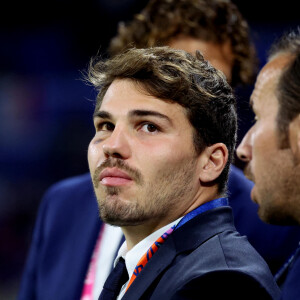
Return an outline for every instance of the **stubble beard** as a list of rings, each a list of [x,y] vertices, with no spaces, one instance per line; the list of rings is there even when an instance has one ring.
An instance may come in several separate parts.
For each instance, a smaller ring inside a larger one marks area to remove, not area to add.
[[[139,225],[143,222],[145,217],[143,209],[139,204],[136,199],[123,200],[121,196],[122,194],[122,188],[118,187],[104,187],[104,190],[99,197],[97,197],[98,206],[101,219],[106,223],[110,224],[110,225],[123,227],[124,226],[134,226]]]
[[[143,224],[147,222],[154,222],[163,218],[170,214],[172,210],[176,209],[178,205],[178,201],[184,201],[184,199],[192,189],[192,182],[195,162],[190,160],[171,167],[163,169],[158,171],[155,180],[151,182],[145,182],[143,179],[138,182],[133,182],[137,187],[137,193],[130,199],[122,200],[123,187],[100,187],[98,190],[99,194],[97,198],[99,209],[101,219],[105,222],[112,225],[121,227],[126,226],[135,226]]]
[[[130,167],[122,160],[117,158],[109,158],[101,164],[95,171],[93,176],[93,180],[94,188],[98,204],[99,212],[101,219],[106,223],[117,226],[123,226],[127,225],[126,222],[122,222],[123,217],[131,214],[138,209],[134,202],[121,200],[120,195],[123,189],[122,187],[100,186],[99,188],[99,176],[102,171],[107,167],[116,167],[121,170],[125,171],[132,179],[136,185],[143,186],[144,182],[142,175],[138,170]],[[133,225],[140,222],[139,218],[135,218],[133,221]]]
[[[300,177],[300,166],[295,164],[295,160],[290,150],[291,149],[280,150],[280,154],[276,158],[272,159],[273,170],[270,172],[269,176],[265,176],[265,180],[261,184],[261,188],[257,188],[257,197],[259,197],[259,203],[258,215],[266,223],[277,225],[300,225],[300,187],[299,183]]]

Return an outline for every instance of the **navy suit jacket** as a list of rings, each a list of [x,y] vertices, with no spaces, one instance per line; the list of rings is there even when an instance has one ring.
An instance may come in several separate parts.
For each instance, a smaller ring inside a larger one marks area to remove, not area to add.
[[[218,299],[279,299],[280,292],[267,265],[246,239],[237,232],[233,224],[232,211],[230,207],[219,207],[202,213],[175,230],[153,256],[132,284],[121,300],[144,299]]]
[[[282,294],[281,299],[284,300],[289,300],[300,299],[300,284],[299,286],[300,278],[300,248],[298,248],[297,252],[292,262],[289,266],[286,271],[286,275],[284,272],[283,276],[285,279],[281,287],[282,289]],[[281,278],[278,280],[281,281]]]
[[[51,187],[46,193],[41,203],[37,219],[29,254],[23,275],[18,300],[43,300],[52,299],[73,300],[80,299],[84,280],[99,231],[101,223],[89,173],[80,176],[64,180]],[[267,261],[271,267],[274,262],[279,265],[284,262],[287,258],[296,248],[300,239],[300,227],[283,227],[267,225],[260,220],[257,215],[257,207],[250,199],[250,191],[252,187],[252,183],[246,179],[240,170],[232,166],[229,178],[229,200],[233,210],[236,227],[241,234],[246,234],[250,242]]]

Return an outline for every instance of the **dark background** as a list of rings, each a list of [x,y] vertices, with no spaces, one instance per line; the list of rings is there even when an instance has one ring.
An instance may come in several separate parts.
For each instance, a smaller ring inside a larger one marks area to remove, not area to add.
[[[133,15],[143,8],[148,0],[89,0],[78,2],[64,0],[12,2],[1,8],[0,29],[0,206],[0,299],[15,299],[29,246],[36,216],[42,195],[50,185],[61,179],[88,171],[86,155],[89,141],[93,135],[92,115],[95,92],[82,81],[82,73],[86,68],[90,58],[98,53],[105,55],[106,48],[111,37],[115,36],[118,21],[131,19]],[[240,1],[235,2],[250,24],[252,37],[257,49],[260,60],[260,66],[265,63],[266,52],[273,40],[287,30],[294,28],[300,23],[296,1],[285,1],[267,5],[264,1]],[[238,107],[240,115],[240,123],[239,140],[243,135],[250,124],[252,116],[248,106],[248,98],[252,88],[238,90]]]

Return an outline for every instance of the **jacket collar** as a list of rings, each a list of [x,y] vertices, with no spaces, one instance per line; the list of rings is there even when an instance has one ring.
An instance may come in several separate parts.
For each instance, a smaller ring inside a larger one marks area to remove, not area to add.
[[[155,280],[172,262],[176,256],[183,252],[194,250],[211,237],[226,230],[236,230],[233,224],[232,209],[229,207],[220,207],[205,212],[197,216],[173,232],[171,235],[147,264],[140,275],[135,280],[123,297],[122,300],[136,299],[140,299],[146,290]]]

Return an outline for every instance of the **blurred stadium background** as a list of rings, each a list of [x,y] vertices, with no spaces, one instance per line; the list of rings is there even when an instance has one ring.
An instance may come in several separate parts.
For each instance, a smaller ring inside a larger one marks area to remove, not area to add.
[[[105,56],[105,51],[110,39],[116,34],[117,24],[120,20],[129,20],[146,5],[147,0],[90,0],[82,1],[56,0],[44,1],[13,1],[1,8],[0,29],[0,197],[0,300],[16,299],[21,276],[30,243],[36,215],[42,195],[51,184],[66,177],[80,174],[88,171],[86,155],[88,142],[93,135],[92,115],[95,92],[83,82],[81,72],[85,70],[91,56],[99,53]],[[250,24],[252,38],[257,48],[261,66],[265,62],[266,52],[273,40],[286,31],[300,24],[297,3],[291,0],[277,3],[266,1],[241,1],[234,1]],[[252,116],[248,106],[248,98],[252,88],[238,90],[239,100],[240,123],[239,140],[249,126]]]

